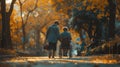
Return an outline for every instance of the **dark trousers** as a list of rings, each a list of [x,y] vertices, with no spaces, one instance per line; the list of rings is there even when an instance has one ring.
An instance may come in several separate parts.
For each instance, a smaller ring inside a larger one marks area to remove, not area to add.
[[[49,53],[48,57],[51,58],[52,57],[53,59],[55,55],[56,47],[57,43],[53,43],[49,42],[48,51],[49,52],[48,55]]]
[[[67,56],[67,54],[69,54],[69,58],[73,57],[72,56],[72,49],[71,48],[67,49],[63,48],[60,47],[59,53],[59,57],[62,58],[62,56]]]

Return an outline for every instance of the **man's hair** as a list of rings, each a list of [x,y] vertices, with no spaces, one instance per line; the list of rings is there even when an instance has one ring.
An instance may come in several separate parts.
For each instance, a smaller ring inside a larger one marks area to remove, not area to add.
[[[53,23],[59,25],[59,23],[60,22],[56,21]]]

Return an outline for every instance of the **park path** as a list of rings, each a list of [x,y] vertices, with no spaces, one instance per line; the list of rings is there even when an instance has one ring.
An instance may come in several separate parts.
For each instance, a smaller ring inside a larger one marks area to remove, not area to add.
[[[97,58],[97,56],[88,56],[84,57],[86,56],[76,57],[70,58],[64,57],[61,59],[58,57],[57,57],[53,59],[49,59],[49,58],[45,56],[46,57],[17,57],[4,61],[0,63],[0,67],[108,67],[106,66],[111,67],[120,67],[120,66],[119,62],[113,59],[109,59],[109,60]]]

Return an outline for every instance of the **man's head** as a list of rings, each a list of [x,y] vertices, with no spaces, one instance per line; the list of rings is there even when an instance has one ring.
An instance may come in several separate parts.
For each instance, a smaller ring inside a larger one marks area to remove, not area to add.
[[[57,21],[55,21],[54,24],[59,25],[59,22]]]

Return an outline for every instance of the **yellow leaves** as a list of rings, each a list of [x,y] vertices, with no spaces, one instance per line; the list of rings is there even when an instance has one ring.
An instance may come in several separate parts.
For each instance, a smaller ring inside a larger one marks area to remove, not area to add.
[[[22,5],[23,9],[24,10],[28,10],[26,11],[31,10],[35,7],[36,1],[36,0],[28,0]],[[39,1],[40,0],[38,0],[38,1]]]
[[[52,0],[48,0],[48,3],[53,4],[53,1]]]
[[[97,18],[100,19],[105,15],[102,13],[100,14],[99,15],[98,13]]]
[[[16,10],[13,10],[12,15],[10,17],[10,22],[14,22],[14,18],[16,14]]]
[[[16,54],[16,51],[15,50],[7,49],[1,49],[0,47],[0,53],[2,53],[8,55],[12,55]]]
[[[19,38],[17,37],[19,36],[15,35],[13,36],[14,40],[17,40]]]
[[[30,41],[30,46],[34,46],[35,44],[35,40],[32,38],[31,37],[29,43]]]
[[[92,0],[92,4],[97,5],[99,3],[101,2],[98,2],[102,0]]]
[[[86,2],[88,1],[84,0],[86,1],[83,1],[83,6],[86,6]]]
[[[11,35],[13,41],[16,42],[20,42],[20,37],[18,36],[17,35],[18,30],[20,29],[22,25],[21,22],[21,17],[19,16],[20,17],[16,16],[17,14],[15,10],[12,12],[12,14],[10,18],[10,23]]]
[[[87,9],[87,10],[92,9],[96,8],[95,7],[101,10],[102,11],[104,11],[105,8],[104,8],[107,4],[108,6],[108,4],[107,0],[89,0],[87,1],[92,3],[92,5],[88,8]],[[91,7],[91,8],[90,9],[90,7]]]
[[[107,11],[106,16],[110,16],[110,15]]]
[[[37,2],[38,7],[42,7],[46,6],[53,1],[49,0],[50,1],[46,0],[38,0],[38,4]]]
[[[107,5],[108,5],[108,1],[106,0],[104,0],[104,4]]]
[[[95,8],[95,6],[93,4],[92,6],[88,6],[86,9],[86,10],[90,10]]]
[[[80,37],[79,36],[79,32],[78,34],[75,30],[71,29],[70,28],[71,35],[72,33],[72,38],[73,40],[71,41],[76,42],[76,38]]]
[[[56,0],[49,0],[49,2],[51,5],[55,5],[56,4]]]
[[[19,49],[23,49],[23,46],[22,45],[18,45],[17,48]]]
[[[92,7],[87,7],[86,10],[90,10],[91,8]]]
[[[91,2],[91,0],[87,0],[87,2]]]
[[[63,0],[58,0],[58,2],[63,2]]]

